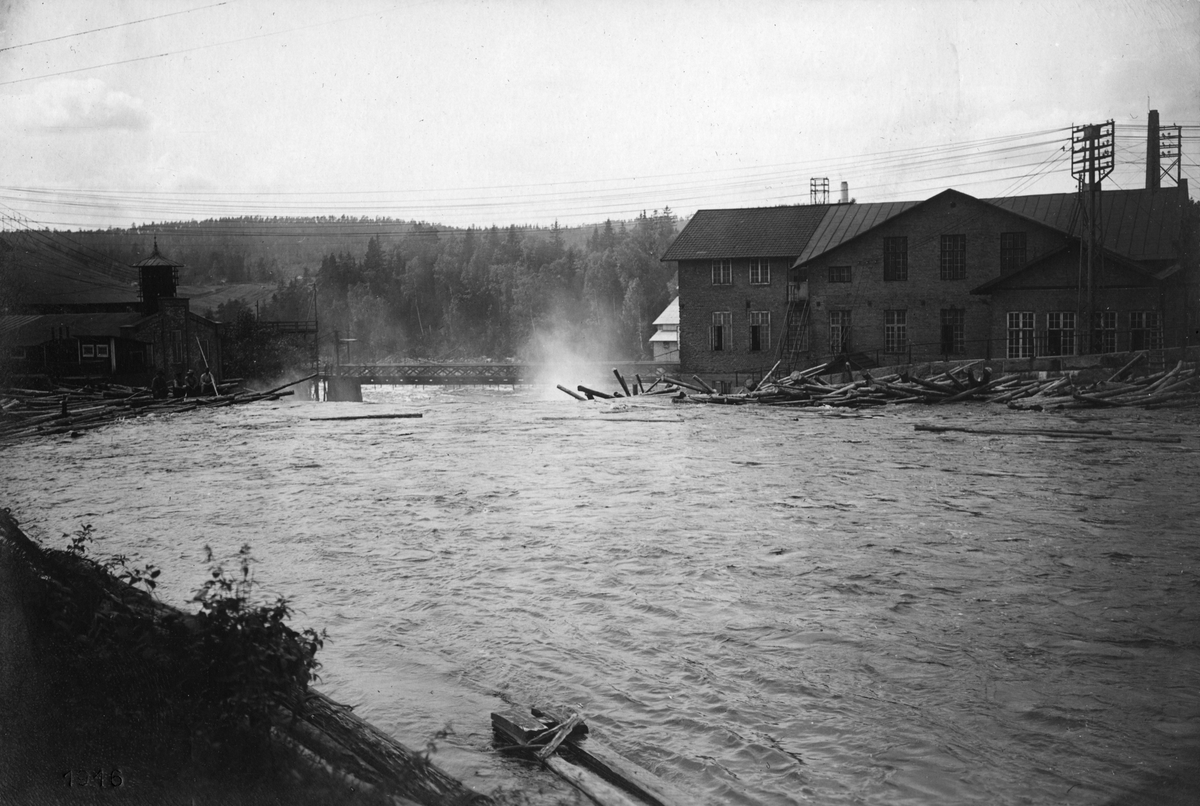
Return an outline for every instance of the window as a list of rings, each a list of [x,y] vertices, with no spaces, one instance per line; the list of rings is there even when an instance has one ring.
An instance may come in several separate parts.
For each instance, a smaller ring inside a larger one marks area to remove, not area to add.
[[[712,260],[712,285],[727,285],[732,284],[732,260],[727,259],[721,260]]]
[[[1160,314],[1155,311],[1130,312],[1130,350],[1162,349],[1163,339]]]
[[[1005,274],[1020,268],[1026,263],[1026,232],[1007,232],[1000,235],[1000,255],[1001,273]]]
[[[730,312],[713,312],[710,333],[710,344],[712,351],[728,351],[732,349],[731,337],[732,333],[732,317]]]
[[[1052,356],[1071,355],[1075,354],[1075,336],[1076,316],[1075,312],[1052,312],[1047,314],[1046,340],[1044,354]]]
[[[836,354],[844,353],[848,350],[850,341],[851,312],[847,310],[836,311],[832,310],[829,313],[830,337],[830,352]]]
[[[1117,316],[1116,311],[1102,311],[1096,313],[1096,324],[1095,343],[1093,347],[1093,352],[1100,353],[1109,353],[1116,352]]]
[[[830,266],[828,270],[829,271],[828,280],[829,283],[851,283],[851,266]]]
[[[906,281],[908,276],[907,255],[907,236],[902,236],[884,238],[883,268],[885,281]]]
[[[941,328],[941,353],[947,356],[965,354],[965,309],[951,309],[942,309],[940,314]]]
[[[175,363],[182,363],[184,360],[184,350],[183,331],[179,329],[172,330],[172,361]]]
[[[95,358],[95,346],[90,344],[81,345],[81,354],[83,358]]]
[[[885,352],[892,353],[898,353],[906,351],[908,347],[907,336],[907,310],[885,310]]]
[[[769,260],[764,258],[750,259],[749,266],[749,282],[753,285],[770,285],[770,267]]]
[[[9,353],[9,358],[16,360],[27,360],[27,351],[25,347],[11,347]]]
[[[965,235],[941,235],[940,265],[940,280],[958,280],[966,278],[966,240]]]
[[[101,344],[96,346],[96,358],[109,358],[109,345]]]
[[[749,320],[750,351],[764,351],[770,349],[770,311],[750,311]]]
[[[1033,357],[1034,331],[1034,312],[1007,312],[1007,355],[1008,359],[1027,358]]]

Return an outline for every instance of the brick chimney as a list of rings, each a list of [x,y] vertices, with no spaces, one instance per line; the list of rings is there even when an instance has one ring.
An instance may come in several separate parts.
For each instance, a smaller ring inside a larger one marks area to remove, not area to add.
[[[1161,175],[1159,157],[1159,112],[1155,110],[1149,110],[1148,117],[1146,155],[1146,190],[1156,190],[1160,188],[1160,181]]]

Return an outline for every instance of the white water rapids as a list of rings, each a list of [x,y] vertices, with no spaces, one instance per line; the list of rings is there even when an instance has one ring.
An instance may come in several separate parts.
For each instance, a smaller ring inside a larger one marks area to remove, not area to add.
[[[122,553],[163,568],[161,598],[184,607],[205,576],[204,545],[227,559],[248,542],[262,588],[289,596],[297,610],[293,625],[328,629],[320,688],[416,748],[448,724],[454,733],[438,740],[435,761],[477,790],[520,787],[548,804],[564,794],[545,774],[494,753],[489,711],[544,702],[577,704],[603,741],[707,804],[1097,804],[1173,800],[1200,773],[1200,413],[1176,411],[1033,414],[992,405],[904,406],[864,414],[765,407],[681,406],[658,397],[581,404],[555,391],[408,388],[367,390],[366,405],[286,401],[135,420],[87,433],[6,447],[0,462],[0,501],[42,542],[63,545],[62,534],[93,523],[100,555]],[[987,427],[1107,428],[1134,435],[1182,434],[1181,444],[915,432],[922,422]],[[315,421],[311,417],[415,411],[422,419]]]

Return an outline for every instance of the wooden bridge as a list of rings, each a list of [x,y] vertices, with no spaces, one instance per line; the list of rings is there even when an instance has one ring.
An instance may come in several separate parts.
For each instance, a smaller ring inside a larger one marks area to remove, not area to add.
[[[533,384],[551,368],[547,365],[498,362],[458,362],[430,363],[421,362],[396,364],[344,364],[324,367],[318,375],[325,386],[325,399],[332,401],[361,401],[361,386],[366,385],[470,385],[513,386]],[[649,362],[610,361],[573,365],[572,370],[593,369],[596,377],[607,375],[614,367],[630,378],[639,372],[645,377],[654,377],[660,368],[669,373],[677,371],[678,365]],[[564,382],[574,383],[587,378],[565,378]]]

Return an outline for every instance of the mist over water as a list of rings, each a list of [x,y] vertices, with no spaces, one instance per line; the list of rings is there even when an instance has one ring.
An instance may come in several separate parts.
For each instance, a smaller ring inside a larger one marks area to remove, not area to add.
[[[450,723],[455,733],[438,743],[437,762],[477,789],[551,787],[533,801],[551,803],[561,792],[546,776],[493,753],[488,712],[538,702],[578,704],[602,740],[709,804],[1183,803],[1200,760],[1200,438],[1196,413],[1099,411],[1080,418],[1012,412],[998,406],[899,407],[868,415],[762,407],[680,406],[655,397],[582,404],[547,389],[366,388],[366,405],[289,401],[138,420],[68,439],[7,446],[0,470],[4,500],[31,533],[54,545],[84,522],[95,524],[101,554],[122,553],[163,567],[161,598],[184,606],[204,578],[204,544],[226,558],[249,542],[263,587],[293,599],[297,625],[329,629],[321,689],[413,747]],[[1127,434],[1185,434],[1182,445],[914,432],[915,422],[994,427],[1108,427]],[[318,422],[311,417],[421,410],[423,419]],[[584,383],[564,363],[549,383]]]

